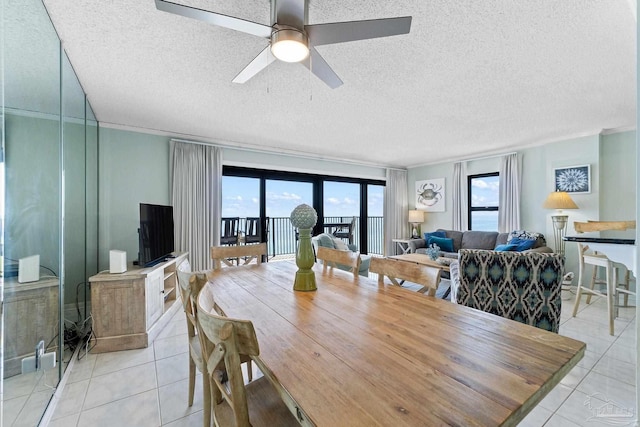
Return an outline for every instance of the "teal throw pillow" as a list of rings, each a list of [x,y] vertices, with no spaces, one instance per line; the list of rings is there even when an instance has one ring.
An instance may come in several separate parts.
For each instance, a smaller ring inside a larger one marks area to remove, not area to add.
[[[430,237],[433,237],[446,238],[446,235],[444,231],[435,231],[433,232],[425,232],[424,235],[424,239],[427,243],[428,242]]]
[[[441,251],[446,252],[454,252],[453,245],[453,238],[446,238],[434,236],[430,236],[427,242],[427,247],[434,243],[439,246]]]
[[[503,244],[501,245],[497,245],[494,250],[497,251],[515,251],[518,245],[516,244]]]
[[[533,248],[533,247],[536,242],[536,240],[532,239],[523,239],[515,238],[510,240],[507,244],[514,245],[516,245],[515,251],[519,251],[518,252],[527,250]]]

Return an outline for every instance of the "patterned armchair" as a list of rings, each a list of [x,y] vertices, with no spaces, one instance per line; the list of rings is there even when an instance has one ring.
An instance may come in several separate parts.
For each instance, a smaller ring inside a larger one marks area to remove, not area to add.
[[[451,279],[452,301],[467,306],[557,333],[559,326],[561,307],[561,286],[564,270],[564,257],[558,254],[542,253],[501,252],[469,249],[460,249],[459,260],[451,264]]]

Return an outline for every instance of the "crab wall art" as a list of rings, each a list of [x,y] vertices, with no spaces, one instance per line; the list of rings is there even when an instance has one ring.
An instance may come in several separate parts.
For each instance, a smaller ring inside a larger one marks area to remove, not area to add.
[[[416,205],[416,209],[418,209],[433,212],[445,212],[445,178],[438,178],[440,179],[435,179],[420,181],[416,181],[415,185]]]

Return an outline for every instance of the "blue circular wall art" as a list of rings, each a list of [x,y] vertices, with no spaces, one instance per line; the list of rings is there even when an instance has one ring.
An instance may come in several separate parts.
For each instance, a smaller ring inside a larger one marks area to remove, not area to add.
[[[555,191],[563,191],[569,193],[590,193],[590,165],[585,165],[583,166],[577,166],[560,168],[556,168],[554,171]]]

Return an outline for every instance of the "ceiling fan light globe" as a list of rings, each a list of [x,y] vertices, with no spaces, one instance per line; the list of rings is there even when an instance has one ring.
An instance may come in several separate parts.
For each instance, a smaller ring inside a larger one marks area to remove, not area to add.
[[[301,31],[293,29],[285,29],[274,32],[272,35],[271,44],[271,53],[278,59],[285,62],[299,62],[307,58],[309,54],[308,41],[306,35]]]

